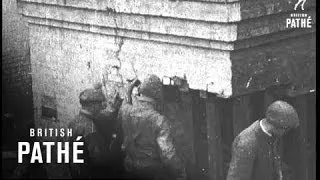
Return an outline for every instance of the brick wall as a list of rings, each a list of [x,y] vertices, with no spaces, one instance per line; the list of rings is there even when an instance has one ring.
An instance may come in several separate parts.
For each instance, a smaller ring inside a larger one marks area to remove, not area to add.
[[[18,14],[17,8],[17,4],[15,0],[3,0],[2,3],[2,60],[2,96],[5,97],[5,110],[12,113],[17,114],[25,114],[23,112],[28,114],[32,114],[29,109],[32,108],[32,99],[31,76],[31,70],[29,50],[29,42],[28,38],[29,34],[27,25],[23,22],[20,14]]]

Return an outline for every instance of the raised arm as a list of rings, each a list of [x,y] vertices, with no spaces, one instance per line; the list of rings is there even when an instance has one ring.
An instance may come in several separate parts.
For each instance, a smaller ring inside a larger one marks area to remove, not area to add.
[[[132,104],[132,99],[131,95],[132,95],[133,88],[139,86],[140,82],[141,83],[138,79],[134,79],[129,85],[126,92],[125,102],[130,103],[128,104]]]

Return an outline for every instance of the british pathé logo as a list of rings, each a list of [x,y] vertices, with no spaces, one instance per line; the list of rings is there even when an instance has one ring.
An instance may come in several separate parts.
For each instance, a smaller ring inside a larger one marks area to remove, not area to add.
[[[312,26],[312,20],[311,16],[306,13],[303,13],[304,9],[304,6],[306,2],[306,0],[298,0],[294,7],[295,12],[290,14],[290,18],[287,18],[286,21],[286,28],[311,28]],[[300,13],[298,10],[299,9],[298,7],[302,8],[301,9]]]

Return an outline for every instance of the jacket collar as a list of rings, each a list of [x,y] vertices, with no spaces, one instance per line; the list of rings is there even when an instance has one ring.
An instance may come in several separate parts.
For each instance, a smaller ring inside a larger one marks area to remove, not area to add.
[[[262,122],[264,121],[260,120],[259,123],[261,128],[264,133],[271,137],[272,137],[272,134],[268,132],[265,128],[265,127]]]
[[[263,138],[264,140],[270,144],[273,144],[275,142],[276,138],[274,136],[270,136],[266,133],[265,133],[260,125],[261,120],[259,120],[258,125],[258,130],[259,136]]]

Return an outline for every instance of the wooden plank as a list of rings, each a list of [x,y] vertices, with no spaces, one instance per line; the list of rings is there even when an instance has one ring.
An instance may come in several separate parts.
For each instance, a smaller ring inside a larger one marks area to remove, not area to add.
[[[308,100],[308,116],[307,120],[308,137],[309,141],[308,145],[308,165],[309,163],[308,170],[308,180],[315,180],[316,178],[316,93],[311,93],[307,95]]]
[[[223,107],[223,103],[216,98],[214,99],[206,102],[206,111],[207,113],[206,118],[208,130],[208,148],[209,154],[208,152],[209,166],[209,179],[212,180],[218,180],[223,179],[223,166],[224,168],[223,159],[222,145],[221,128],[221,124],[220,122],[224,120],[223,117],[223,113],[222,109]]]
[[[227,99],[227,100],[223,102],[221,106],[222,106],[221,112],[223,113],[223,119],[222,117],[220,123],[221,125],[221,130],[222,142],[227,146],[231,146],[234,139],[234,135],[233,120],[233,102],[231,99]]]
[[[264,111],[266,111],[268,107],[271,103],[275,101],[275,99],[277,99],[277,97],[275,97],[275,95],[272,91],[266,90],[264,94]]]
[[[232,114],[233,108],[233,100],[231,99],[223,99],[223,103],[222,101],[221,108],[217,112],[221,112],[223,116],[222,117],[221,116],[219,121],[221,130],[220,135],[221,133],[221,140],[222,158],[223,162],[222,167],[222,179],[225,179],[229,168],[229,164],[231,159],[231,151],[232,143],[234,139],[233,119],[233,112]]]
[[[305,95],[301,95],[294,98],[293,105],[295,107],[300,119],[300,125],[296,132],[297,133],[297,137],[294,142],[294,147],[292,146],[291,148],[296,148],[298,151],[294,159],[295,159],[295,163],[293,164],[294,168],[294,172],[296,172],[296,179],[304,179],[308,180],[309,179],[308,174],[308,164],[307,162],[308,158],[307,149],[308,143],[307,134],[308,130],[307,128],[308,114],[307,103],[307,99]]]
[[[265,116],[264,105],[263,100],[264,102],[264,91],[259,91],[250,95],[250,105],[254,108],[253,110],[252,117],[251,117],[253,122],[254,121],[259,120]]]
[[[194,140],[195,164],[196,168],[195,171],[195,175],[198,179],[203,180],[207,180],[208,178],[208,148],[207,133],[207,129],[205,120],[206,112],[205,102],[203,98],[202,100],[200,97],[199,91],[192,91],[192,102],[193,100],[192,109],[193,120],[194,132]]]
[[[246,96],[237,97],[234,99],[233,106],[233,119],[234,137],[235,137],[243,130],[249,126],[252,122],[252,116],[253,110],[250,106],[250,95],[246,95]]]
[[[195,162],[194,145],[194,129],[193,124],[192,105],[192,98],[190,94],[182,93],[181,96],[181,103],[179,103],[180,107],[180,109],[178,113],[180,117],[183,122],[183,125],[186,133],[186,137],[189,143],[187,147],[188,148],[186,156],[188,157],[186,163],[186,170],[188,175],[191,179],[194,175]]]

